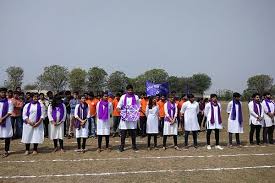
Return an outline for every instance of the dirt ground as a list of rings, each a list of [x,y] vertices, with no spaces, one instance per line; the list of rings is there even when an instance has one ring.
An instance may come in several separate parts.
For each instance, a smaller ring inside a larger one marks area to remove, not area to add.
[[[27,182],[31,183],[38,182],[53,182],[57,183],[78,182],[161,182],[263,182],[274,182],[275,178],[275,145],[270,145],[252,146],[248,145],[248,135],[249,131],[248,120],[248,112],[245,104],[244,107],[245,133],[241,135],[242,147],[236,147],[230,148],[226,147],[228,140],[228,135],[226,131],[227,123],[225,111],[226,105],[223,103],[223,122],[225,129],[221,131],[220,137],[221,145],[225,146],[224,150],[207,150],[205,146],[206,142],[206,135],[204,131],[199,134],[199,149],[191,147],[188,150],[176,151],[171,147],[165,151],[161,149],[162,145],[162,138],[158,138],[159,150],[155,150],[147,151],[147,138],[137,138],[139,152],[132,151],[130,147],[131,139],[127,138],[127,146],[125,152],[119,153],[117,150],[120,141],[119,137],[111,138],[112,152],[104,151],[100,153],[96,153],[97,139],[88,139],[87,144],[88,151],[84,154],[80,154],[74,151],[76,147],[75,139],[65,139],[65,153],[56,152],[52,154],[53,144],[50,140],[46,139],[42,145],[39,145],[39,155],[34,155],[24,156],[24,144],[20,144],[20,140],[13,140],[11,146],[12,154],[8,157],[4,159],[0,158],[0,182]],[[183,147],[183,137],[181,134],[178,138],[179,147]],[[211,144],[215,144],[214,133],[212,135]],[[0,151],[2,152],[4,147],[3,141],[1,141]],[[172,138],[169,138],[168,145],[172,146]],[[192,138],[190,135],[188,144],[192,145]]]

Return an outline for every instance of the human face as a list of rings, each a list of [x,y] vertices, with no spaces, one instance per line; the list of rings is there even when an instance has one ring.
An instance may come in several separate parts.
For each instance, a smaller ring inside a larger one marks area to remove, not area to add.
[[[38,95],[34,95],[32,99],[33,99],[34,102],[37,102],[38,100]]]
[[[104,94],[102,98],[105,102],[106,101],[108,100],[108,95],[106,95]]]
[[[213,97],[211,100],[215,103],[217,102],[217,97]]]
[[[270,100],[272,98],[271,95],[266,95],[266,98]]]
[[[128,89],[127,92],[129,94],[133,94],[133,89]]]
[[[235,99],[236,101],[240,101],[240,97],[236,97]]]
[[[256,102],[260,102],[260,96],[258,95],[256,95],[254,99]]]
[[[18,94],[14,94],[14,98],[17,99],[19,98],[19,95]]]
[[[163,95],[161,98],[162,101],[165,101],[165,97]]]
[[[172,103],[176,102],[175,101],[175,98],[173,97],[169,97],[169,101]]]
[[[195,100],[195,98],[193,97],[189,99],[192,104]]]
[[[156,105],[156,101],[157,103],[156,99],[153,99],[153,105]]]
[[[82,98],[81,96],[81,102],[84,103],[85,103],[86,99],[84,95]]]
[[[6,96],[6,92],[5,91],[1,91],[0,93],[0,97],[3,98],[7,97]]]

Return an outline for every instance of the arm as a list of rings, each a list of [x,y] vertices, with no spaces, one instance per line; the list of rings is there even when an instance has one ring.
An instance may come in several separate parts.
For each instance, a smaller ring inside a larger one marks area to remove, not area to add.
[[[8,111],[6,115],[1,118],[0,119],[0,124],[4,122],[5,122],[6,118],[10,116],[12,113],[14,109],[13,103],[12,102],[8,102],[9,107],[8,105]]]
[[[53,122],[52,112],[53,110],[52,111],[52,106],[51,104],[48,108],[47,114],[48,114],[49,121],[52,122]]]
[[[249,110],[250,115],[256,118],[257,118],[261,117],[257,115],[254,111],[254,109],[253,102],[251,102],[248,104]]]

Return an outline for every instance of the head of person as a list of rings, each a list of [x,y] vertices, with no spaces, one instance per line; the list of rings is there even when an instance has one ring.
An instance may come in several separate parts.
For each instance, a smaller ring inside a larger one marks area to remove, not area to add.
[[[7,92],[7,96],[8,98],[12,98],[13,96],[13,91],[12,90],[8,90]]]
[[[166,99],[166,96],[165,95],[161,95],[161,98],[160,98],[163,103]]]
[[[40,100],[44,100],[45,98],[44,93],[40,93],[39,96]]]
[[[62,102],[62,97],[61,96],[57,94],[57,95],[54,96],[52,102],[52,107],[55,107],[59,106]]]
[[[119,93],[116,93],[115,97],[118,101],[120,99],[121,95],[122,94],[118,92]]]
[[[156,101],[159,101],[161,97],[160,96],[158,93],[155,97]]]
[[[144,92],[142,92],[140,98],[141,96],[141,100],[142,99],[146,98],[146,93]]]
[[[31,93],[29,92],[27,92],[25,96],[25,97],[28,102],[31,98]]]
[[[218,99],[216,94],[211,94],[210,97],[211,102],[216,103],[217,103]]]
[[[195,100],[195,98],[193,94],[188,94],[188,98],[191,103],[193,103]]]
[[[106,102],[107,100],[108,102],[108,92],[103,92],[102,96],[102,100]]]
[[[0,88],[0,97],[1,99],[5,99],[6,97],[7,89],[5,88]]]
[[[272,96],[270,92],[265,92],[263,95],[265,99],[270,100],[272,99]]]
[[[79,93],[78,91],[74,91],[73,93],[73,97],[74,99],[78,99]],[[85,96],[84,95],[84,97],[85,97]]]
[[[233,99],[237,101],[240,101],[241,95],[240,93],[236,92],[234,92],[233,95]]]
[[[37,103],[39,99],[39,93],[33,93],[32,96],[32,101],[33,103]]]
[[[65,90],[65,96],[66,98],[70,98],[71,96],[71,91],[67,90],[66,92]]]
[[[170,94],[168,97],[168,99],[171,103],[175,103],[175,98],[173,94]]]
[[[53,97],[53,92],[52,91],[48,91],[46,94],[49,99],[52,99]]]
[[[83,105],[84,104],[86,103],[86,99],[85,95],[81,95],[80,97],[80,101]],[[77,98],[76,98],[74,99],[79,99]]]
[[[155,97],[151,96],[150,96],[148,101],[148,105],[149,109],[152,109],[153,106],[156,106],[156,101]]]
[[[186,101],[188,100],[188,96],[185,94],[183,94],[182,99]]]
[[[133,86],[130,84],[129,83],[126,87],[126,91],[128,95],[133,95],[134,93]]]
[[[19,99],[20,92],[16,91],[14,91],[13,96],[15,99]]]
[[[94,99],[94,94],[91,90],[88,94],[88,98],[91,100]]]
[[[205,104],[209,102],[209,99],[207,98],[206,97],[203,101]]]
[[[16,91],[20,93],[21,91],[22,93],[22,91],[21,87],[16,87]]]
[[[252,96],[252,98],[255,102],[260,103],[260,94],[258,93],[254,93]]]

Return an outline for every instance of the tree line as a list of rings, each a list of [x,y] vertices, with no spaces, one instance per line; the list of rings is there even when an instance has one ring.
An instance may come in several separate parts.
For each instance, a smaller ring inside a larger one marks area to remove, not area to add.
[[[195,74],[190,77],[176,76],[169,75],[164,69],[151,69],[133,78],[128,77],[123,71],[115,71],[109,75],[103,68],[97,67],[92,67],[87,70],[80,68],[75,68],[71,70],[64,66],[56,65],[52,65],[50,66],[44,67],[43,73],[39,75],[34,83],[30,83],[24,86],[24,90],[51,90],[56,92],[68,89],[81,92],[88,91],[92,91],[96,93],[100,91],[106,91],[117,92],[125,89],[126,85],[130,83],[134,86],[136,92],[146,92],[145,84],[147,80],[156,83],[168,82],[170,91],[174,91],[180,94],[185,93],[193,93],[202,94],[211,87],[212,81],[208,74],[200,73]],[[247,81],[247,88],[243,92],[243,98],[248,99],[254,91],[262,94],[266,91],[269,91],[275,95],[275,86],[273,83],[273,78],[268,75],[261,74],[250,77]],[[24,75],[24,71],[21,67],[11,66],[6,69],[7,79],[4,84],[8,89],[14,89],[19,86],[21,88]],[[216,92],[223,100],[231,99],[233,91],[229,90],[220,90]]]

